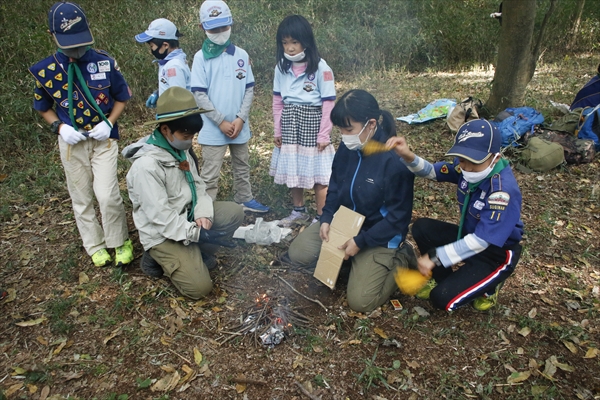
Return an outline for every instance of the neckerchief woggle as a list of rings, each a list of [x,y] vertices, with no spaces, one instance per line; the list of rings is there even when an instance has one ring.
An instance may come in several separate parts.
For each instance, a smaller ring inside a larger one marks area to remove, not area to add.
[[[186,151],[175,149],[171,146],[166,138],[156,128],[153,133],[152,133],[146,143],[154,145],[163,149],[170,153],[180,164],[179,168],[183,171],[190,188],[192,197],[192,206],[188,213],[187,218],[189,222],[194,222],[194,212],[197,202],[197,196],[195,182],[186,158]]]
[[[88,88],[87,83],[84,79],[80,70],[77,64],[77,60],[71,61],[73,59],[69,58],[68,75],[68,103],[69,115],[73,128],[78,128],[74,117],[73,108],[73,85],[74,75],[76,75],[82,90],[83,94],[91,105],[93,106],[95,110],[108,125],[112,128],[113,126],[111,122],[107,118],[96,102]],[[59,48],[58,51],[64,54]]]
[[[230,45],[231,41],[229,39],[224,45],[218,45],[213,42],[207,38],[203,43],[202,47],[202,51],[205,59],[211,59],[217,57]]]
[[[504,169],[509,164],[507,160],[503,158],[501,158],[496,164],[493,169],[487,177],[476,183],[468,183],[468,187],[467,192],[465,196],[463,206],[461,211],[461,215],[458,233],[457,240],[461,240],[463,226],[465,221],[466,217],[467,210],[470,199],[471,194],[475,191],[482,182]]]

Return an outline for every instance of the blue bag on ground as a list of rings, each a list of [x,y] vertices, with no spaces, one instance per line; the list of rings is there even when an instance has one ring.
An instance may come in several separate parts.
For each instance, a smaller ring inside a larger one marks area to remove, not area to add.
[[[579,139],[584,139],[593,140],[595,145],[595,149],[597,152],[600,151],[600,105],[593,108],[589,107],[584,109],[582,112],[582,119],[575,133]]]
[[[517,142],[526,132],[533,132],[534,126],[544,123],[544,117],[540,112],[530,107],[520,107],[516,108],[508,108],[501,114],[508,115],[508,116],[500,121],[489,121],[493,124],[498,127],[502,135],[502,147],[506,147],[512,145],[517,147]]]

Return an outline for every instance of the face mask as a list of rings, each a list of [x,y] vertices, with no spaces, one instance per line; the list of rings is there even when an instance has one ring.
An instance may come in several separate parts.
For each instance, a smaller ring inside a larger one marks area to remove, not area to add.
[[[369,139],[371,135],[370,133],[364,143],[360,141],[360,136],[366,127],[368,123],[368,121],[367,121],[359,133],[355,135],[342,135],[342,140],[346,146],[349,150],[356,151],[362,149],[364,145]]]
[[[494,162],[498,156],[497,154],[493,159],[489,166],[485,170],[478,172],[468,172],[463,170],[462,173],[463,177],[468,183],[475,184],[483,180],[490,174],[494,167]]]
[[[186,140],[182,140],[178,139],[173,134],[173,141],[169,140],[168,140],[170,145],[175,149],[184,151],[189,149],[192,147],[193,139]]]
[[[73,59],[78,59],[82,57],[87,51],[88,50],[88,46],[81,46],[83,47],[79,47],[67,49],[61,49],[62,53],[69,57]]]
[[[284,53],[284,57],[288,60],[294,62],[299,62],[303,60],[306,56],[304,51],[301,52],[293,56],[292,56],[286,53]]]
[[[168,51],[165,50],[163,53],[159,53],[162,46],[161,47],[157,47],[155,50],[151,50],[151,52],[154,57],[159,60],[163,60],[168,54]]]
[[[218,33],[212,33],[206,32],[208,39],[215,44],[220,46],[225,44],[230,38],[231,33],[231,29]]]

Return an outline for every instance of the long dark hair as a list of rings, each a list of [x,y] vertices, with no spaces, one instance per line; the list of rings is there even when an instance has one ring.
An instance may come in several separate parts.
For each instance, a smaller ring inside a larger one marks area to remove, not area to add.
[[[288,60],[284,57],[284,49],[282,43],[283,39],[290,37],[300,42],[304,48],[307,64],[306,75],[317,72],[319,62],[321,58],[319,54],[313,32],[309,22],[302,15],[289,15],[279,24],[276,37],[278,66],[281,72],[287,72],[291,66],[292,62]]]
[[[365,90],[358,89],[354,89],[345,93],[338,101],[331,112],[331,120],[334,125],[343,128],[351,126],[352,121],[364,123],[371,119],[377,120],[377,125],[381,127],[386,134],[388,139],[396,135],[396,128],[395,121],[391,113],[386,110],[381,110],[375,97]],[[381,116],[381,126],[379,122]]]

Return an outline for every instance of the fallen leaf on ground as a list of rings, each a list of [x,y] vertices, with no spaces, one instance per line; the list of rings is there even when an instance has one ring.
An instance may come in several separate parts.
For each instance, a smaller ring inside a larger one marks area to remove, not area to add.
[[[201,364],[203,357],[200,351],[195,347],[194,347],[193,351],[194,355],[194,359],[195,363],[199,366]]]
[[[531,371],[524,371],[522,372],[513,372],[507,379],[507,383],[513,384],[516,383],[522,382],[526,380],[530,377],[531,373]]]
[[[552,364],[564,371],[569,372],[574,372],[575,370],[575,368],[567,364],[561,363],[557,360],[556,356],[551,356],[550,359]]]
[[[535,307],[531,309],[528,314],[529,318],[533,318],[532,319],[536,317],[537,313],[537,307],[536,309]]]
[[[577,354],[578,350],[577,348],[573,343],[566,340],[565,339],[562,343],[566,346],[565,347],[574,354]]]
[[[376,327],[375,329],[374,327],[374,332],[382,338],[384,339],[388,339],[388,337],[382,329]]]
[[[150,388],[152,392],[161,391],[166,392],[171,390],[175,388],[178,383],[180,378],[180,374],[176,371],[173,373],[165,376],[158,381]]]
[[[518,331],[518,334],[524,337],[526,337],[531,333],[531,329],[529,327],[525,327]]]
[[[593,358],[597,357],[598,353],[598,349],[596,348],[588,348],[587,352],[586,353],[583,358]]]
[[[103,340],[104,345],[105,345],[111,340],[115,337],[120,334],[121,330],[120,326],[119,328],[116,329],[109,335]]]
[[[90,280],[88,276],[85,272],[84,273],[83,271],[79,273],[79,283],[80,285],[84,284],[89,283]]]
[[[23,383],[18,383],[9,387],[5,392],[6,397],[10,397],[11,395],[15,393],[23,387]]]
[[[48,319],[46,317],[42,317],[37,319],[26,321],[16,323],[15,325],[22,327],[28,327],[38,325],[42,323]]]

